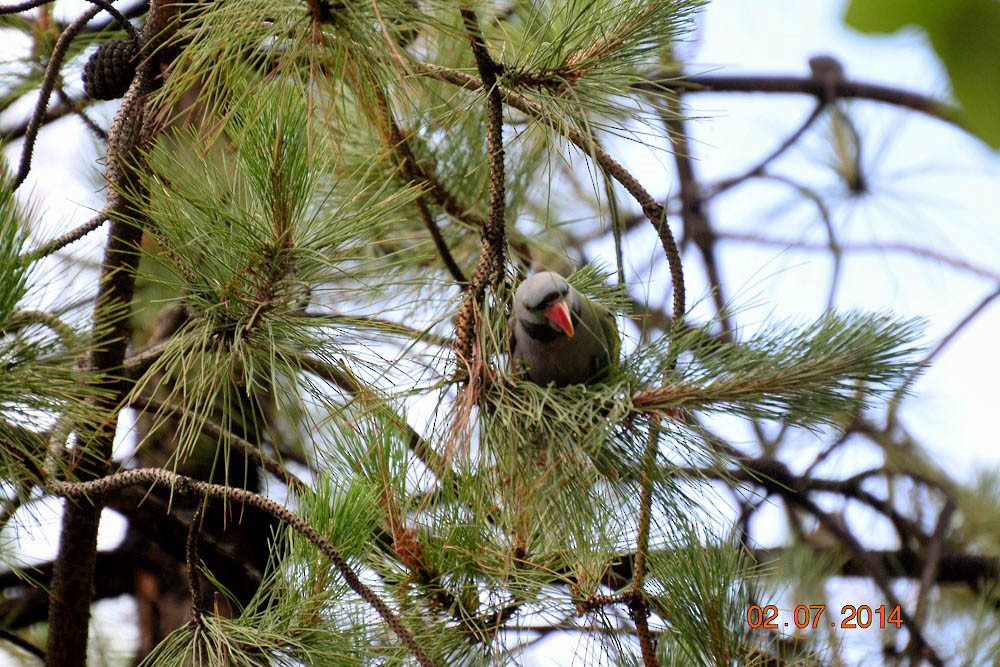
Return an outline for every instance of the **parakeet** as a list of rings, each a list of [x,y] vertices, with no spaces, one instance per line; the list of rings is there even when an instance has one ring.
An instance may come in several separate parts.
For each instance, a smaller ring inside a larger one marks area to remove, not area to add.
[[[551,271],[545,271],[533,275],[524,280],[515,293],[513,314],[509,320],[513,366],[516,371],[526,370],[526,377],[536,384],[563,386],[574,384],[587,384],[603,380],[619,362],[620,340],[614,314],[606,307],[589,299],[573,289],[563,277]]]

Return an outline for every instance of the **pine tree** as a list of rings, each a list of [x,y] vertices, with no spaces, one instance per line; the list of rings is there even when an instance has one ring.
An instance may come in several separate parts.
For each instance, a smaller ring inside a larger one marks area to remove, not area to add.
[[[720,288],[713,320],[692,317],[677,228],[708,263],[712,245],[698,193],[683,192],[676,217],[615,154],[624,138],[684,154],[681,70],[673,55],[701,4],[695,0],[613,0],[513,3],[382,0],[371,3],[262,0],[183,4],[152,2],[137,12],[138,30],[118,11],[99,29],[86,23],[111,6],[96,2],[80,19],[60,29],[46,4],[31,21],[14,12],[6,25],[35,34],[37,64],[4,90],[4,106],[35,84],[81,115],[62,90],[68,62],[86,62],[87,93],[96,98],[125,94],[106,139],[106,205],[90,223],[45,245],[30,245],[31,212],[13,197],[26,175],[38,122],[26,127],[25,159],[0,190],[0,442],[8,528],[42,496],[66,499],[59,555],[34,585],[19,586],[20,602],[52,594],[45,613],[13,617],[12,628],[47,620],[46,665],[85,665],[89,608],[115,584],[137,598],[143,665],[517,664],[532,645],[547,641],[565,664],[826,664],[829,638],[783,637],[754,626],[769,568],[782,567],[804,590],[849,565],[875,581],[916,659],[942,663],[927,637],[928,617],[889,585],[901,562],[881,560],[813,496],[832,491],[773,456],[751,457],[713,432],[717,416],[837,437],[869,427],[873,409],[900,400],[921,367],[920,322],[877,313],[831,311],[812,322],[775,322],[743,334]],[[585,234],[614,238],[614,267],[588,264],[569,277],[577,290],[617,311],[627,340],[620,368],[599,384],[558,388],[530,384],[510,368],[507,324],[514,287],[529,271],[575,260]],[[35,269],[64,246],[106,225],[107,238],[91,312],[32,309],[32,292],[51,278]],[[750,487],[783,500],[803,547],[769,559],[719,505],[721,489]],[[641,224],[656,232],[672,305],[656,326],[626,273],[621,238]],[[943,536],[924,549],[920,520],[846,480],[841,490],[889,515],[918,573],[939,573]],[[837,100],[843,75],[817,62],[807,91],[849,150],[851,121]],[[957,502],[934,472],[911,461],[894,469],[927,493],[944,491],[942,536]],[[115,509],[130,521],[124,543],[112,552],[95,551],[102,506]],[[135,411],[134,452],[118,458],[112,442]],[[818,541],[824,530],[839,550]]]

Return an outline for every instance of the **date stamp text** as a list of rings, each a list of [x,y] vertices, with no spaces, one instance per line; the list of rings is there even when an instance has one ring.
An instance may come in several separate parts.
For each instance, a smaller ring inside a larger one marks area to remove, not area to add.
[[[798,605],[792,610],[780,611],[776,605],[754,605],[748,606],[746,617],[748,626],[753,629],[778,629],[792,627],[799,629],[811,628],[815,629],[826,623],[831,627],[843,629],[872,628],[886,629],[887,625],[900,628],[902,624],[899,605],[888,609],[883,605],[874,608],[868,605],[842,605],[839,617],[832,611],[824,616],[827,605]]]

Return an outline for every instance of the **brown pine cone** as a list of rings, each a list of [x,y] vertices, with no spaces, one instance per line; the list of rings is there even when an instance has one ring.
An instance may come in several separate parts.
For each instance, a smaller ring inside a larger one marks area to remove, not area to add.
[[[125,94],[135,74],[139,44],[134,39],[117,39],[101,44],[84,66],[83,81],[85,94],[93,100],[108,100],[120,98]]]

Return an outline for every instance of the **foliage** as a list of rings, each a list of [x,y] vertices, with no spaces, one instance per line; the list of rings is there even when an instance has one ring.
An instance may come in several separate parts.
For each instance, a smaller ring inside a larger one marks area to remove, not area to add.
[[[924,30],[948,72],[955,96],[963,108],[969,128],[995,149],[1000,147],[1000,122],[995,111],[1000,105],[1000,87],[986,83],[1000,66],[1000,49],[994,37],[1000,29],[1000,6],[992,0],[960,0],[953,2],[941,2],[937,0],[898,0],[877,3],[855,0],[848,7],[845,16],[845,23],[868,34],[894,32],[906,26],[914,25]]]
[[[505,664],[519,662],[535,641],[576,642],[576,659],[615,664],[760,664],[813,659],[837,648],[823,638],[795,642],[747,625],[747,608],[761,601],[770,572],[751,538],[750,518],[770,503],[782,503],[795,541],[773,569],[786,574],[811,563],[816,571],[797,580],[811,592],[852,563],[893,603],[888,571],[817,498],[829,493],[865,505],[891,523],[901,545],[931,563],[942,554],[956,498],[972,514],[983,494],[960,495],[907,459],[893,412],[923,368],[922,321],[891,314],[828,310],[812,321],[777,321],[740,331],[717,283],[710,317],[684,311],[683,266],[691,262],[691,239],[716,281],[707,210],[682,191],[680,214],[655,199],[614,156],[624,138],[684,160],[682,110],[662,75],[702,3],[695,0],[586,0],[492,3],[396,0],[362,3],[226,0],[147,9],[142,64],[107,139],[109,243],[89,313],[66,318],[38,307],[36,291],[53,281],[37,269],[91,227],[28,251],[30,221],[8,185],[0,191],[0,476],[9,485],[4,522],[37,498],[62,497],[88,536],[64,543],[54,565],[95,582],[94,558],[127,553],[137,603],[181,614],[166,629],[144,617],[145,665]],[[610,221],[616,274],[591,263],[568,276],[577,291],[619,312],[622,332],[655,308],[635,294],[644,284],[625,274],[623,234],[647,222],[670,269],[675,309],[629,342],[623,363],[599,383],[558,388],[534,385],[510,369],[508,324],[515,284],[549,256],[588,250],[573,217],[598,238]],[[847,481],[813,475],[824,459],[859,432],[879,444],[883,464]],[[50,654],[68,665],[82,661],[86,645],[66,649],[65,582],[53,576]],[[112,552],[93,552],[102,506],[125,515],[129,537]],[[859,176],[861,140],[845,110],[817,93],[817,109],[802,131],[826,109],[857,145],[839,156]],[[897,477],[931,499],[943,527],[897,508]],[[809,467],[777,457],[795,436],[831,439]],[[932,656],[923,601],[907,621],[908,653]],[[40,81],[30,66],[0,94],[4,106]],[[714,431],[729,421],[757,433],[756,450]],[[807,528],[830,531],[851,558],[807,542]],[[995,551],[990,528],[967,520],[967,544]],[[112,438],[136,414],[123,456]],[[41,26],[23,18],[7,29],[29,31],[42,43]],[[105,40],[117,31],[96,29],[87,39]],[[619,213],[628,206],[639,209],[632,224]],[[65,55],[79,65],[79,43]],[[885,411],[885,429],[870,425]]]

